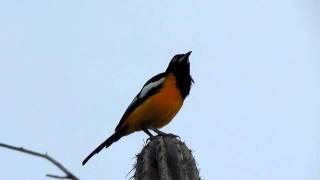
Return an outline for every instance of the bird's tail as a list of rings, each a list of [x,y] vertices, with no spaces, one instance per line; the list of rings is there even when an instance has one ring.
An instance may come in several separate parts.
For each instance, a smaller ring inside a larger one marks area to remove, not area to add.
[[[82,163],[82,165],[85,165],[90,158],[101,151],[104,147],[107,148],[113,143],[117,141],[122,137],[125,135],[123,129],[122,131],[121,129],[117,131],[101,144],[86,157]]]

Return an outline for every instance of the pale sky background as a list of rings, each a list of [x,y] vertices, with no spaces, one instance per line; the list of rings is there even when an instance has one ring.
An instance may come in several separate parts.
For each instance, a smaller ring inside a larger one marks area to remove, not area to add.
[[[106,0],[0,0],[0,142],[21,146],[52,155],[82,179],[98,180],[103,179],[128,179],[132,174],[126,177],[135,162],[134,157],[141,149],[147,136],[143,132],[136,133],[122,139],[90,160],[86,167],[82,167],[81,162],[88,153],[112,133],[125,109],[146,81],[155,74],[164,71],[173,55],[191,50],[191,72],[195,83],[182,109],[173,121],[162,130],[179,135],[193,151],[204,180],[320,180],[320,0],[209,0],[205,1],[141,0],[110,1]],[[46,179],[45,173],[62,174],[53,165],[46,161],[5,149],[0,149],[0,180],[31,180]]]

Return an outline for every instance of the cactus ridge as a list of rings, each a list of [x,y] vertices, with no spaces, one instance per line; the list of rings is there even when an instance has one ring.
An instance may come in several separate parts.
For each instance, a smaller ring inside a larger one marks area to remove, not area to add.
[[[149,143],[144,146],[142,150],[137,156],[137,161],[135,165],[135,173],[133,177],[136,180],[200,180],[199,172],[194,158],[190,149],[182,142],[178,139],[173,137],[167,136],[157,136],[152,138]]]

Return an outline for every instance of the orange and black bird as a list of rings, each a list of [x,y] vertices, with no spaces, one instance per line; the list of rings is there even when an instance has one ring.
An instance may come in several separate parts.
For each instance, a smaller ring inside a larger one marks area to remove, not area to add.
[[[178,54],[173,57],[168,66],[165,72],[159,74],[153,77],[146,82],[139,93],[135,97],[123,115],[113,134],[86,157],[82,163],[83,165],[94,155],[100,152],[104,147],[107,148],[113,143],[117,141],[124,136],[125,136],[137,131],[143,131],[151,137],[153,137],[152,133],[148,130],[151,130],[158,134],[164,136],[173,134],[166,134],[158,129],[169,123],[180,109],[182,107],[184,100],[189,94],[193,80],[190,74],[190,65],[189,58],[191,51],[185,54]]]

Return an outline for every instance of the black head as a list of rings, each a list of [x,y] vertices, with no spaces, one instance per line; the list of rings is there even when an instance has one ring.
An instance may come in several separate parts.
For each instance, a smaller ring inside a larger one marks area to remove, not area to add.
[[[185,54],[176,54],[170,62],[166,71],[166,73],[171,73],[176,77],[177,81],[177,85],[180,90],[183,97],[185,98],[189,93],[193,80],[190,74],[190,66],[189,57],[192,51],[189,52]]]
[[[191,51],[185,54],[178,54],[174,56],[170,62],[168,67],[166,71],[166,72],[170,72],[174,74],[174,75],[181,74],[189,74],[190,72],[190,66],[189,57],[191,53]]]

